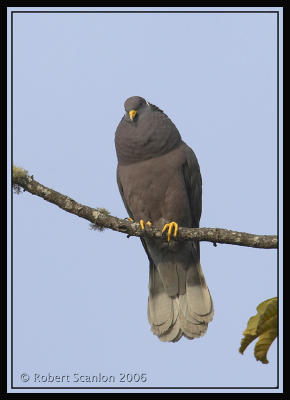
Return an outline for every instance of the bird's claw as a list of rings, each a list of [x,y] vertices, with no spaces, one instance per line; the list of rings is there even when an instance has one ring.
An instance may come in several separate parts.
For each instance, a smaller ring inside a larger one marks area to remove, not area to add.
[[[140,221],[139,219],[139,223],[142,230],[146,229],[145,228],[145,225],[151,226],[153,224],[149,221],[146,222],[146,224],[142,218]],[[135,221],[131,218],[129,217],[127,218],[130,222],[134,222]]]
[[[174,227],[174,231],[173,236],[176,237],[178,232],[178,224],[175,222],[171,222],[166,224],[165,224],[162,230],[162,233],[166,230],[168,229],[167,238],[168,242],[170,242],[171,236],[171,234]]]
[[[146,224],[142,218],[139,222],[140,225],[142,230],[146,229],[145,228],[145,225],[151,226],[152,225],[150,221],[147,221]]]

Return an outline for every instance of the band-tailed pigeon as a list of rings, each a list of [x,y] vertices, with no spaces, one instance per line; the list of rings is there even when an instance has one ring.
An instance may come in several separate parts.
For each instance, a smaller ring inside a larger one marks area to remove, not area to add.
[[[172,235],[178,235],[178,226],[187,227],[199,227],[202,204],[202,181],[198,161],[193,151],[182,139],[174,124],[162,110],[138,96],[132,96],[125,101],[125,113],[116,130],[115,143],[118,161],[117,174],[117,181],[124,204],[131,219],[140,223],[142,230],[148,224],[167,232],[167,240],[140,238],[150,262],[148,309],[148,318],[153,333],[163,341],[177,341],[183,336],[192,339],[202,336],[207,330],[208,322],[212,320],[214,311],[213,304],[200,264],[200,250],[198,241],[182,241],[170,240]]]

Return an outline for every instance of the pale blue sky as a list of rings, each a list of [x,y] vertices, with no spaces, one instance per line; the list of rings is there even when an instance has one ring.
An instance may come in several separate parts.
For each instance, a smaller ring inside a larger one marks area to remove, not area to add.
[[[177,126],[184,140],[197,154],[203,179],[203,208],[201,226],[225,228],[260,234],[277,234],[277,115],[276,14],[26,14],[14,14],[14,120],[13,155],[15,164],[24,167],[41,183],[92,207],[106,207],[114,216],[127,217],[118,190],[115,176],[117,163],[114,145],[114,132],[123,113],[124,99],[137,94],[163,109]],[[215,316],[204,337],[191,341],[184,339],[176,343],[162,343],[152,334],[147,320],[148,262],[139,240],[108,230],[102,233],[91,231],[87,222],[63,211],[37,197],[24,193],[14,199],[14,385],[26,387],[19,375],[27,372],[31,377],[29,386],[34,386],[34,374],[70,375],[74,373],[115,375],[117,387],[120,373],[146,373],[149,381],[138,386],[252,387],[277,385],[277,340],[268,353],[269,365],[263,365],[254,359],[252,343],[243,356],[237,351],[248,318],[256,313],[256,306],[262,301],[277,295],[277,250],[264,250],[224,245],[201,244],[201,264],[215,304]]]

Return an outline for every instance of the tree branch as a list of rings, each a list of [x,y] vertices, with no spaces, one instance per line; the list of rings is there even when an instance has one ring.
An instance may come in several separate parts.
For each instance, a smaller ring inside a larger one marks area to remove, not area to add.
[[[13,166],[13,178],[12,180],[14,189],[18,194],[22,188],[34,195],[41,197],[45,200],[54,204],[68,212],[74,214],[91,222],[97,229],[108,228],[120,232],[125,233],[129,236],[145,237],[150,238],[162,238],[166,241],[166,233],[162,234],[160,230],[146,225],[145,231],[141,229],[139,223],[131,222],[125,219],[120,219],[110,215],[105,209],[95,209],[78,203],[73,199],[45,186],[34,180],[33,176],[29,176],[27,171],[21,168]],[[258,248],[270,249],[277,248],[278,244],[278,238],[274,235],[258,235],[234,231],[218,228],[184,228],[180,227],[176,238],[172,237],[172,240],[191,240],[196,239],[200,241],[205,241],[216,243],[230,244]]]

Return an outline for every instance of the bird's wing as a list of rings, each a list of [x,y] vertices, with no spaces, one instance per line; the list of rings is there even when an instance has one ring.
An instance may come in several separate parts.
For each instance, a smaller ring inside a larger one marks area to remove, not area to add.
[[[117,167],[117,182],[119,190],[121,196],[126,209],[128,214],[130,217],[130,218],[134,219],[133,215],[125,198],[122,185],[119,174],[119,170]]]
[[[119,190],[121,196],[126,209],[129,216],[134,220],[134,218],[133,214],[130,209],[128,204],[126,201],[123,190],[122,184],[120,179],[118,167],[117,170],[117,182]],[[150,262],[152,262],[147,246],[144,239],[141,236],[140,239]],[[137,222],[136,220],[135,222]]]
[[[186,145],[185,148],[185,161],[183,165],[183,174],[186,188],[189,200],[192,217],[192,227],[199,227],[199,223],[201,215],[202,207],[202,180],[199,165],[196,157],[194,152],[190,147]]]

